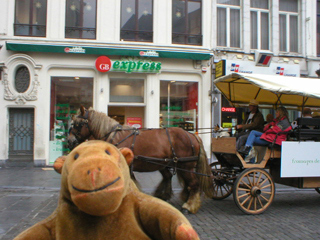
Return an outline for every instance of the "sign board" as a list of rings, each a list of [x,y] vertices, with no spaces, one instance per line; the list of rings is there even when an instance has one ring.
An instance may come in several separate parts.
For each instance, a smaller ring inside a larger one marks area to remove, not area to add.
[[[216,65],[216,78],[221,76],[226,75],[233,73],[259,74],[278,75],[283,76],[300,77],[300,68],[299,64],[295,64],[277,63],[271,62],[269,67],[255,66],[255,62],[251,61],[233,60],[220,60]]]
[[[215,78],[217,78],[225,75],[226,74],[225,71],[225,60],[223,60],[219,61],[219,62],[215,64],[216,69],[214,70],[216,71],[215,74]]]
[[[110,59],[106,56],[101,56],[96,59],[95,65],[97,70],[101,72],[106,72],[110,71],[117,72],[123,72],[130,73],[134,72],[143,73],[159,73],[161,69],[161,62],[154,62],[150,60],[146,59],[124,58],[120,60],[112,60]]]
[[[281,159],[281,177],[320,177],[320,154],[318,150],[320,147],[320,142],[296,142],[284,141],[282,142]]]
[[[127,117],[127,125],[128,125],[135,128],[141,128],[142,126],[142,118],[138,117]]]

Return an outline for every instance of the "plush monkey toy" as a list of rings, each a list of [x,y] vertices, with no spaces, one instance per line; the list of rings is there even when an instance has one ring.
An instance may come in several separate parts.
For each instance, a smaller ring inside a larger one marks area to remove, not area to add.
[[[103,141],[94,140],[82,143],[71,152],[64,161],[60,161],[54,166],[62,169],[60,197],[57,209],[47,218],[18,235],[14,240],[82,240],[131,239],[135,240],[154,239],[163,239],[168,240],[173,239],[184,240],[199,239],[197,234],[183,214],[169,204],[161,200],[143,193],[139,191],[131,179],[128,166],[134,158],[131,150],[127,148],[118,149],[113,145]]]

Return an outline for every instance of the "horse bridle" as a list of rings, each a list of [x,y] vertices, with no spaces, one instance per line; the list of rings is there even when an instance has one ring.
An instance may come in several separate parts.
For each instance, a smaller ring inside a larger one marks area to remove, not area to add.
[[[80,115],[77,116],[77,118],[81,118],[83,120],[78,123],[74,123],[72,127],[69,132],[70,133],[71,133],[75,136],[76,140],[80,143],[82,141],[83,143],[80,133],[83,126],[85,126],[88,130],[91,136],[92,134],[88,123],[88,119],[89,111],[85,110],[85,114],[84,116]],[[73,131],[76,130],[77,132]]]

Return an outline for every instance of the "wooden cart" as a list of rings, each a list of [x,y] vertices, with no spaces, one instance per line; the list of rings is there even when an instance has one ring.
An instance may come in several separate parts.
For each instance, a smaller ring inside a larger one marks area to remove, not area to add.
[[[265,211],[271,204],[275,195],[275,183],[281,184],[298,188],[314,188],[320,194],[320,173],[297,173],[291,171],[290,167],[284,167],[283,162],[287,163],[288,154],[296,149],[285,148],[272,145],[267,147],[259,146],[255,146],[258,153],[256,159],[256,163],[247,163],[243,158],[236,150],[236,137],[222,137],[220,138],[212,138],[212,151],[218,161],[212,163],[211,167],[213,175],[214,193],[213,199],[218,200],[224,199],[233,193],[233,197],[236,204],[241,210],[247,214],[259,214]],[[280,83],[288,81],[286,77],[273,83],[273,80],[263,79],[259,83],[259,76],[252,77],[250,74],[232,74],[215,80],[214,82],[223,95],[233,104],[247,104],[250,99],[256,99],[261,103],[265,105],[279,105],[279,104],[299,107],[310,106],[320,107],[320,93],[309,92],[301,87],[301,92],[295,90],[290,92],[290,86],[285,86],[279,87]],[[311,144],[315,145],[314,150],[304,150],[300,151],[306,154],[318,151],[320,147],[320,129],[320,119],[310,119],[307,125],[314,124],[315,129],[304,130],[300,127],[305,124],[305,118],[299,118],[299,127],[292,133],[287,145],[303,147]],[[304,162],[301,160],[293,160],[291,161],[295,163]],[[304,80],[304,84],[308,85],[308,80]],[[313,163],[317,163],[316,158]]]

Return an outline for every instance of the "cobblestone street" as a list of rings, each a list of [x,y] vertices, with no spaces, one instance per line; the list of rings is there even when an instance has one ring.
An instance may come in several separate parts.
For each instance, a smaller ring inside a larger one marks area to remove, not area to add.
[[[202,207],[197,214],[186,215],[198,233],[201,239],[207,240],[212,239],[289,239],[320,239],[320,231],[319,227],[320,223],[319,215],[320,207],[319,203],[320,195],[314,190],[301,190],[277,186],[275,198],[271,206],[267,211],[260,215],[245,215],[236,205],[231,196],[226,199],[219,201],[208,199],[203,199]],[[51,214],[57,205],[59,193],[60,176],[52,170],[43,170],[39,168],[22,169],[18,168],[0,169],[1,186],[0,189],[0,201],[1,205],[0,218],[0,239],[7,240],[12,239],[20,232]],[[150,194],[159,179],[159,175],[152,173],[138,173],[137,178],[141,183],[143,190]],[[175,180],[173,185],[175,194],[170,203],[179,209],[182,203],[179,199],[179,186]]]

